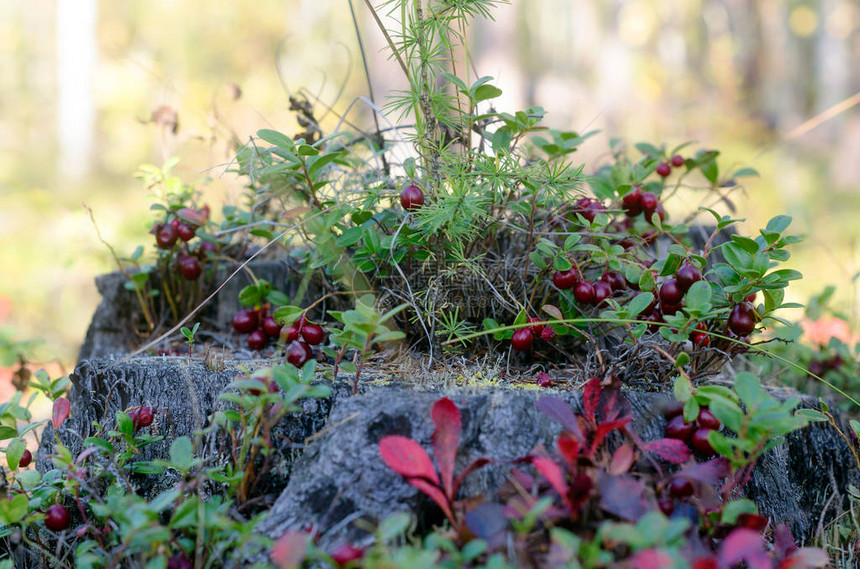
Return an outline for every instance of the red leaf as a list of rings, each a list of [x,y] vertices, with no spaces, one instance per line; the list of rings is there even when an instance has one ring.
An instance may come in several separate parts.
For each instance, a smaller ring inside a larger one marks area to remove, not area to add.
[[[718,569],[717,563],[714,559],[709,557],[710,558],[699,558],[695,560],[693,564],[692,569]]]
[[[279,569],[294,569],[301,566],[307,554],[307,548],[310,536],[304,532],[291,530],[282,535],[273,545],[270,556]]]
[[[585,440],[578,421],[571,407],[567,402],[557,397],[543,396],[537,401],[536,406],[538,410],[560,424],[575,437],[581,441]]]
[[[465,477],[472,472],[492,462],[492,460],[487,458],[478,458],[466,467],[457,477],[454,482],[452,496],[455,495]]]
[[[575,439],[573,435],[569,433],[563,433],[556,439],[556,445],[559,452],[566,461],[571,469],[572,471],[574,469],[576,460],[578,457],[580,452],[581,446],[579,441]]]
[[[181,219],[194,225],[198,226],[202,226],[206,224],[207,218],[204,214],[197,210],[189,208],[182,208],[177,211],[177,216]]]
[[[633,448],[629,443],[624,443],[623,445],[617,448],[612,457],[608,470],[609,473],[613,475],[620,475],[629,471],[633,464],[635,459],[635,453]]]
[[[629,566],[639,569],[664,569],[674,567],[675,563],[672,557],[665,552],[657,549],[650,548],[639,551],[628,560]]]
[[[52,423],[55,430],[59,429],[68,417],[70,413],[70,401],[64,397],[60,397],[54,401],[52,415]]]
[[[665,438],[645,443],[645,449],[667,462],[674,464],[680,464],[686,462],[691,458],[692,454],[687,444],[680,440],[669,438]]]
[[[824,550],[817,548],[804,547],[796,550],[778,565],[777,569],[814,569],[828,566],[830,562],[829,556]]]
[[[582,401],[583,409],[585,417],[593,423],[596,423],[595,413],[599,402],[601,389],[599,378],[593,378],[586,384],[583,392]]]
[[[739,528],[732,531],[721,543],[718,554],[718,563],[721,568],[727,569],[745,560],[748,569],[772,569],[772,563],[764,547],[761,535],[756,531],[744,528]]]
[[[434,485],[423,478],[407,478],[407,482],[431,498],[442,510],[445,515],[451,522],[453,526],[457,527],[458,525],[449,504],[445,494],[438,485]]]
[[[590,451],[590,456],[593,456],[596,450],[607,435],[613,431],[624,427],[632,420],[632,416],[626,416],[619,420],[601,423],[597,426],[591,446]]]
[[[393,470],[404,477],[411,478],[418,477],[427,479],[439,486],[439,479],[434,466],[427,452],[414,440],[398,435],[390,435],[381,439],[379,443],[379,451],[384,462]]]
[[[532,463],[536,469],[540,472],[554,490],[560,494],[566,506],[572,510],[572,506],[570,503],[568,496],[569,487],[565,479],[564,473],[560,467],[549,458],[536,456],[532,458]]]
[[[449,500],[454,500],[454,486],[453,481],[456,456],[461,432],[461,415],[455,404],[446,397],[434,402],[431,411],[431,416],[436,428],[433,434],[432,441],[434,453],[441,475],[443,485]]]

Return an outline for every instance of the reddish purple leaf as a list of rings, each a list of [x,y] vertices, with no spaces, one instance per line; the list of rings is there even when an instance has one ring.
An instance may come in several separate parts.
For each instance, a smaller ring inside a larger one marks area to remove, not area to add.
[[[712,486],[716,485],[719,481],[727,476],[730,472],[728,460],[723,457],[719,457],[706,462],[698,463],[684,467],[677,475]]]
[[[572,511],[572,505],[569,500],[568,495],[569,488],[562,470],[555,462],[548,458],[536,456],[532,458],[532,463],[554,490],[559,493],[567,507]]]
[[[585,417],[593,423],[596,423],[596,412],[600,397],[601,389],[600,382],[602,381],[598,378],[593,378],[586,384],[583,392],[582,401],[583,409]]]
[[[601,472],[598,478],[600,499],[600,507],[607,512],[628,521],[636,521],[648,511],[648,505],[644,497],[645,484],[630,475],[614,476]]]
[[[379,445],[380,454],[384,462],[394,471],[407,478],[425,478],[439,486],[439,479],[434,466],[427,452],[414,440],[398,435],[389,435],[380,440]]]
[[[557,397],[543,396],[537,401],[536,406],[538,410],[561,425],[566,430],[572,434],[579,440],[583,442],[584,438],[578,420],[571,407],[567,402]]]
[[[306,556],[310,535],[305,532],[301,531],[290,530],[283,534],[273,545],[270,556],[272,560],[279,569],[295,569],[301,566]]]
[[[64,397],[60,397],[53,402],[52,423],[55,430],[59,429],[68,417],[70,413],[70,401]]]
[[[774,530],[774,551],[778,559],[784,558],[789,554],[798,549],[791,531],[785,524],[778,524]]]
[[[453,482],[456,456],[459,443],[462,425],[460,412],[454,403],[446,397],[440,399],[434,403],[431,409],[431,416],[436,428],[432,437],[433,450],[439,470],[444,488],[449,500],[453,500],[455,490]]]
[[[830,559],[825,550],[817,548],[805,547],[793,552],[777,566],[777,569],[813,569],[830,566]]]
[[[629,471],[633,464],[635,459],[635,452],[632,446],[628,443],[624,443],[614,451],[608,470],[608,472],[613,475],[620,475]]]
[[[457,527],[458,525],[445,494],[439,486],[430,483],[424,478],[407,478],[407,482],[412,485],[432,499],[442,510],[445,515],[451,522],[453,526]]]
[[[645,443],[645,449],[667,462],[674,464],[680,464],[688,461],[693,456],[687,444],[680,440],[669,438],[664,438]]]
[[[628,560],[629,566],[638,569],[664,569],[674,567],[675,563],[672,557],[668,553],[656,549],[651,548],[638,551]]]
[[[728,569],[744,561],[749,569],[772,569],[773,565],[764,547],[761,535],[756,531],[744,528],[739,528],[732,531],[721,544],[718,553],[718,563],[720,568]]]
[[[452,493],[452,499],[456,494],[461,484],[467,475],[476,470],[492,462],[492,460],[487,458],[480,458],[475,460],[464,469],[457,477],[454,482]]]

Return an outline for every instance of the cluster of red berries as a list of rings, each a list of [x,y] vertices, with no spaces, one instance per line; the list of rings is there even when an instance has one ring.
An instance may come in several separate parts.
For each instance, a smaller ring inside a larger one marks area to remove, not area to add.
[[[685,162],[684,158],[680,155],[676,154],[670,159],[670,163],[664,162],[659,162],[656,168],[656,173],[663,178],[668,177],[671,173],[673,167],[679,167],[684,166]]]
[[[271,340],[276,340],[280,337],[282,329],[282,323],[275,320],[272,316],[268,315],[269,305],[265,305],[254,309],[244,309],[237,312],[232,319],[232,327],[238,334],[248,334],[247,343],[249,349],[259,351],[265,348]]]
[[[286,348],[286,357],[287,361],[297,367],[301,368],[312,358],[313,354],[311,346],[315,346],[321,344],[325,338],[325,332],[323,328],[317,324],[308,321],[306,317],[302,315],[296,321],[285,328],[281,334],[281,339]]]
[[[553,284],[561,290],[571,289],[574,297],[578,303],[586,305],[598,305],[615,292],[625,290],[628,284],[625,278],[616,271],[606,271],[593,283],[581,278],[579,272],[574,268],[563,271],[556,271],[553,275]]]
[[[194,246],[189,243],[196,235],[197,230],[208,221],[210,212],[208,205],[199,210],[187,208],[182,209],[166,223],[156,223],[150,232],[155,235],[156,244],[159,249],[167,251],[177,250],[176,268],[181,276],[188,280],[197,280],[202,273],[201,261],[206,259],[208,253],[217,254],[218,246],[210,241],[201,240]]]
[[[528,317],[528,322],[534,325],[515,330],[511,339],[511,345],[514,350],[524,352],[530,350],[536,336],[548,342],[552,341],[556,335],[555,329],[551,326],[542,324],[539,319],[532,317]]]
[[[836,354],[820,360],[818,359],[812,360],[808,365],[807,370],[810,374],[821,377],[828,371],[839,369],[845,362],[843,358],[840,354]]]
[[[664,432],[666,437],[679,440],[687,444],[700,458],[707,459],[713,457],[716,453],[708,439],[709,432],[722,429],[722,423],[705,407],[701,407],[697,419],[691,422],[685,422],[683,415],[683,405],[676,401],[665,410],[665,415],[668,421]],[[694,488],[692,482],[687,478],[680,476],[676,476],[671,479],[666,487],[669,496],[664,496],[658,500],[658,507],[667,516],[671,515],[675,507],[673,499],[685,499],[694,494]]]

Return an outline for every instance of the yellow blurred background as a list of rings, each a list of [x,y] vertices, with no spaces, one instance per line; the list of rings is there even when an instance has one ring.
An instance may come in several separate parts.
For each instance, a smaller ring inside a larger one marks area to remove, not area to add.
[[[368,90],[348,0],[258,0],[254,2],[183,0],[32,0],[0,0],[0,302],[0,327],[11,327],[16,339],[41,339],[31,355],[42,361],[57,360],[70,367],[99,298],[92,279],[115,268],[108,250],[100,243],[82,202],[91,207],[103,236],[124,256],[141,243],[151,250],[149,195],[132,175],[141,163],[162,164],[167,157],[180,156],[179,173],[187,183],[211,176],[204,193],[212,204],[235,203],[242,183],[223,172],[231,159],[230,140],[246,141],[258,128],[273,128],[292,134],[297,128],[287,97],[302,91],[333,107],[324,124],[331,128],[345,111],[356,124],[370,125]],[[860,117],[855,107],[860,89],[860,4],[846,0],[515,0],[496,9],[496,23],[477,22],[469,42],[479,75],[493,75],[504,92],[496,108],[511,112],[536,103],[546,108],[549,127],[599,131],[573,158],[593,168],[605,157],[610,137],[673,146],[692,139],[694,146],[720,149],[723,169],[751,166],[762,174],[734,196],[748,233],[755,231],[775,214],[793,215],[793,232],[807,236],[789,265],[804,272],[805,280],[791,286],[793,300],[802,301],[828,284],[837,285],[839,306],[855,318],[855,274],[860,267],[856,241],[860,230]],[[352,0],[365,47],[376,104],[381,106],[386,92],[403,85],[363,1]],[[163,120],[171,109],[177,112],[178,128]]]

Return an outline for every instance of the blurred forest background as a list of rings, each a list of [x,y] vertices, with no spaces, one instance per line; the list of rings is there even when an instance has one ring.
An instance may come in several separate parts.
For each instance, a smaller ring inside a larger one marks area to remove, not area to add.
[[[369,95],[348,0],[258,0],[251,2],[184,0],[30,0],[0,0],[0,327],[17,340],[40,339],[31,355],[71,366],[98,298],[93,278],[115,268],[109,252],[99,241],[83,203],[91,207],[103,236],[123,256],[142,243],[151,252],[149,195],[133,174],[141,163],[161,164],[170,156],[181,157],[179,171],[185,182],[211,177],[204,190],[213,207],[237,201],[242,182],[224,174],[234,140],[243,142],[260,128],[274,128],[292,135],[298,128],[288,102],[288,95],[303,92],[333,107],[323,126],[333,127],[345,111],[355,124],[371,125],[369,106],[355,98]],[[793,300],[803,302],[829,284],[836,284],[838,304],[853,321],[857,316],[855,275],[860,268],[860,111],[851,105],[859,100],[860,3],[845,0],[516,0],[495,10],[496,23],[478,22],[470,41],[477,70],[505,90],[496,107],[509,113],[537,103],[549,111],[546,123],[555,128],[599,131],[574,158],[596,169],[612,137],[674,146],[685,141],[721,150],[725,170],[749,165],[762,173],[733,196],[749,232],[754,232],[773,216],[784,212],[794,217],[793,231],[807,238],[791,262],[806,278],[791,288]],[[361,0],[352,0],[365,45],[376,104],[380,105],[400,74],[383,49],[383,40]]]

